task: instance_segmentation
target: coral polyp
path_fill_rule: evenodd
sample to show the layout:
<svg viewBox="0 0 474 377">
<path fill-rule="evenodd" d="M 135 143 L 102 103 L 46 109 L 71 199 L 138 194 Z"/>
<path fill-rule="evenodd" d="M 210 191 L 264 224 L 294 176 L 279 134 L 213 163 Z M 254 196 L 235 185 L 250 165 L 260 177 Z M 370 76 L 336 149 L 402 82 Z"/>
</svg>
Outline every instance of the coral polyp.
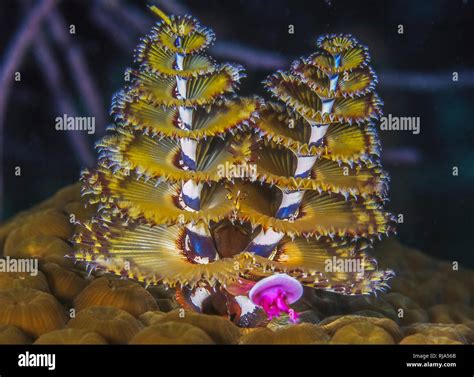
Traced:
<svg viewBox="0 0 474 377">
<path fill-rule="evenodd" d="M 297 322 L 298 316 L 288 305 L 291 304 L 299 300 L 303 293 L 303 287 L 296 279 L 292 278 L 285 274 L 275 274 L 256 283 L 249 292 L 249 297 L 252 302 L 262 307 L 269 316 L 269 319 L 279 316 L 282 312 L 290 314 L 290 322 Z"/>
<path fill-rule="evenodd" d="M 114 120 L 110 134 L 97 143 L 99 156 L 97 168 L 82 172 L 83 195 L 100 209 L 75 235 L 75 259 L 88 262 L 91 269 L 97 268 L 149 284 L 162 283 L 175 288 L 178 302 L 184 307 L 202 312 L 225 315 L 241 326 L 252 326 L 269 317 L 293 312 L 289 306 L 300 297 L 305 286 L 351 295 L 366 294 L 385 288 L 392 272 L 377 270 L 376 262 L 365 253 L 374 238 L 392 231 L 391 216 L 382 208 L 388 190 L 388 177 L 380 165 L 380 145 L 376 131 L 376 123 L 381 114 L 381 101 L 375 92 L 376 75 L 369 65 L 369 51 L 351 36 L 335 35 L 319 38 L 317 52 L 292 64 L 289 72 L 276 72 L 264 84 L 278 102 L 266 102 L 256 97 L 244 98 L 234 94 L 243 75 L 242 67 L 230 63 L 218 64 L 204 52 L 214 42 L 214 34 L 192 17 L 169 17 L 153 6 L 153 11 L 162 19 L 141 42 L 135 53 L 136 68 L 127 70 L 130 79 L 125 88 L 114 96 L 111 112 Z M 339 268 L 337 261 L 352 262 L 358 268 Z"/>
</svg>

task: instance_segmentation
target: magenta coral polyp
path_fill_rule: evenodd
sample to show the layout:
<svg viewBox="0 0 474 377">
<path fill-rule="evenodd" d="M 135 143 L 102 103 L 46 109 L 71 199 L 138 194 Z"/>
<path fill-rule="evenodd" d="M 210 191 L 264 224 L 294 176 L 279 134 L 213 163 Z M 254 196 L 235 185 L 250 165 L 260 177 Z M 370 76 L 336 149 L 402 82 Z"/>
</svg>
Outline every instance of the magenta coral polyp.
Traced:
<svg viewBox="0 0 474 377">
<path fill-rule="evenodd" d="M 288 313 L 291 322 L 297 322 L 298 316 L 289 306 L 291 304 L 299 300 L 303 293 L 303 287 L 299 281 L 285 274 L 276 274 L 257 282 L 249 292 L 249 297 L 254 304 L 263 308 L 267 314 L 270 320 L 281 315 L 283 313 Z"/>
</svg>

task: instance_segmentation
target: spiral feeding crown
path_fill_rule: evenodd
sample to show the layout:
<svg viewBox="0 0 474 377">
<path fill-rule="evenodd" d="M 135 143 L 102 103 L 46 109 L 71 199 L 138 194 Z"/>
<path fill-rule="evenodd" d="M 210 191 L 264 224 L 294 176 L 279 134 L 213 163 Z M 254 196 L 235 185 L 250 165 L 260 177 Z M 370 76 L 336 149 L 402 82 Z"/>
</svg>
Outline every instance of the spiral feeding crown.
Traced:
<svg viewBox="0 0 474 377">
<path fill-rule="evenodd" d="M 237 277 L 233 261 L 221 259 L 210 234 L 209 225 L 227 218 L 232 212 L 234 206 L 223 183 L 224 178 L 218 167 L 245 163 L 250 157 L 251 138 L 240 131 L 254 120 L 259 102 L 256 98 L 239 98 L 232 94 L 243 74 L 240 66 L 229 64 L 218 64 L 203 52 L 214 40 L 213 32 L 203 27 L 192 17 L 168 17 L 160 13 L 164 20 L 156 25 L 138 47 L 135 58 L 138 68 L 126 71 L 131 78 L 131 83 L 114 97 L 111 111 L 116 124 L 110 128 L 115 133 L 98 142 L 99 157 L 98 168 L 82 173 L 83 191 L 91 203 L 100 203 L 98 214 L 76 236 L 76 249 L 75 258 L 89 262 L 92 268 L 97 267 L 150 284 L 160 281 L 170 285 L 194 285 L 201 280 L 213 282 Z"/>
<path fill-rule="evenodd" d="M 277 273 L 286 273 L 305 285 L 346 294 L 365 294 L 384 288 L 392 272 L 377 270 L 376 262 L 364 252 L 374 238 L 393 230 L 392 216 L 383 209 L 388 187 L 388 177 L 380 165 L 380 145 L 375 126 L 381 114 L 381 101 L 375 92 L 376 76 L 370 67 L 368 50 L 349 35 L 333 35 L 319 38 L 316 53 L 293 63 L 289 72 L 276 72 L 264 84 L 277 101 L 264 103 L 261 99 L 236 97 L 233 93 L 243 75 L 241 67 L 230 64 L 218 64 L 203 52 L 214 40 L 214 34 L 190 17 L 168 17 L 155 8 L 155 12 L 162 18 L 138 47 L 135 58 L 138 68 L 126 71 L 131 80 L 125 88 L 114 96 L 111 112 L 114 120 L 111 133 L 98 143 L 99 158 L 97 168 L 82 173 L 83 194 L 99 207 L 97 213 L 75 236 L 75 258 L 87 262 L 91 268 L 99 268 L 150 284 L 163 283 L 181 288 L 205 290 L 208 295 L 242 281 L 254 282 Z M 216 242 L 216 232 L 224 222 L 248 239 L 246 247 L 230 253 Z M 222 167 L 240 166 L 256 174 L 232 178 L 222 174 Z M 334 262 L 357 262 L 353 270 L 328 264 Z"/>
<path fill-rule="evenodd" d="M 285 272 L 297 278 L 304 284 L 344 294 L 364 294 L 386 288 L 386 282 L 392 275 L 392 271 L 378 271 L 375 260 L 366 255 L 364 251 L 375 237 L 394 231 L 393 217 L 382 208 L 387 195 L 389 177 L 380 165 L 380 144 L 376 129 L 381 112 L 381 101 L 374 90 L 377 78 L 369 63 L 370 57 L 367 49 L 350 35 L 327 35 L 317 40 L 317 51 L 308 57 L 295 61 L 288 72 L 279 71 L 268 78 L 265 83 L 267 89 L 279 102 L 268 102 L 260 112 L 260 117 L 254 128 L 261 141 L 256 151 L 257 179 L 263 186 L 258 188 L 253 184 L 246 183 L 234 186 L 234 193 L 245 198 L 240 201 L 239 218 L 262 226 L 262 230 L 247 248 L 267 267 L 273 272 Z M 353 263 L 359 268 L 339 268 L 332 262 L 346 267 Z"/>
</svg>

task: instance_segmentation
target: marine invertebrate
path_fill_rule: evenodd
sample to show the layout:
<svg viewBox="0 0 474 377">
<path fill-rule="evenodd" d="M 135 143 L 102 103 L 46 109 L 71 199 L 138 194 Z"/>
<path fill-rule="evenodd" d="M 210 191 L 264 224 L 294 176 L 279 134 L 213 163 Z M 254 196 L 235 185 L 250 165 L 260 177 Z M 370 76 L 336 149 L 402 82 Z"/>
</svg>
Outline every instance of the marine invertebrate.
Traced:
<svg viewBox="0 0 474 377">
<path fill-rule="evenodd" d="M 38 271 L 38 274 L 34 276 L 32 274 L 25 272 L 4 272 L 0 273 L 0 290 L 4 290 L 14 288 L 31 288 L 35 289 L 49 293 L 50 291 L 47 280 L 44 274 L 40 271 Z"/>
<path fill-rule="evenodd" d="M 447 337 L 441 336 L 437 337 L 433 337 L 422 334 L 414 334 L 406 337 L 401 340 L 399 344 L 411 345 L 416 344 L 464 344 L 461 342 Z"/>
<path fill-rule="evenodd" d="M 1 324 L 0 327 L 0 344 L 30 344 L 31 340 L 26 334 L 15 326 Z"/>
<path fill-rule="evenodd" d="M 465 344 L 471 344 L 474 340 L 474 330 L 470 327 L 463 324 L 444 324 L 422 323 L 416 323 L 404 328 L 404 335 L 406 336 L 419 334 L 425 336 L 429 338 L 449 338 L 453 340 L 461 342 Z"/>
<path fill-rule="evenodd" d="M 149 326 L 155 323 L 158 323 L 161 316 L 162 317 L 165 313 L 163 312 L 158 310 L 156 311 L 149 311 L 140 315 L 138 319 L 146 326 Z"/>
<path fill-rule="evenodd" d="M 419 323 L 428 322 L 429 318 L 427 312 L 411 299 L 399 293 L 392 292 L 384 296 L 384 298 L 395 310 L 399 311 L 401 308 L 403 311 L 403 317 L 399 319 L 401 325 L 406 326 L 413 323 Z"/>
<path fill-rule="evenodd" d="M 255 129 L 262 140 L 254 152 L 257 168 L 256 180 L 262 183 L 262 187 L 256 187 L 255 183 L 241 182 L 233 186 L 233 195 L 239 206 L 237 218 L 262 227 L 243 251 L 252 253 L 254 260 L 261 265 L 261 270 L 255 269 L 248 274 L 249 279 L 257 270 L 260 278 L 283 272 L 299 280 L 302 284 L 348 295 L 366 294 L 385 289 L 392 272 L 378 270 L 376 263 L 365 251 L 373 239 L 393 230 L 393 217 L 382 208 L 388 189 L 388 174 L 382 170 L 379 158 L 380 148 L 375 125 L 381 114 L 381 101 L 375 92 L 376 76 L 370 67 L 368 50 L 350 35 L 328 35 L 318 39 L 316 52 L 308 57 L 295 61 L 288 72 L 279 71 L 266 80 L 265 86 L 279 102 L 268 102 L 261 111 Z M 269 315 L 273 317 L 273 310 L 266 309 Z"/>
<path fill-rule="evenodd" d="M 64 256 L 71 253 L 71 247 L 65 240 L 69 239 L 73 233 L 73 226 L 66 215 L 60 211 L 49 206 L 54 202 L 53 198 L 37 206 L 31 213 L 27 213 L 20 215 L 18 219 L 12 223 L 13 227 L 6 238 L 4 246 L 4 255 L 14 258 L 36 258 L 41 262 L 54 262 L 65 267 L 70 267 L 74 264 Z M 61 192 L 56 195 L 60 196 Z"/>
<path fill-rule="evenodd" d="M 69 328 L 80 329 L 98 333 L 110 343 L 115 344 L 126 344 L 136 334 L 143 328 L 143 324 L 126 311 L 114 307 L 106 306 L 95 306 L 84 309 L 77 313 L 76 317 L 71 319 L 67 326 Z"/>
<path fill-rule="evenodd" d="M 303 287 L 296 279 L 292 278 L 285 274 L 277 274 L 271 276 L 256 283 L 249 292 L 249 299 L 255 304 L 263 308 L 268 315 L 270 320 L 271 319 L 278 316 L 282 313 L 289 313 L 291 322 L 297 322 L 297 314 L 293 312 L 289 305 L 299 300 L 303 293 Z"/>
<path fill-rule="evenodd" d="M 14 249 L 28 239 L 37 236 L 46 236 L 57 237 L 63 239 L 67 239 L 71 237 L 73 230 L 68 218 L 62 213 L 53 209 L 46 209 L 48 210 L 36 212 L 26 217 L 21 226 L 13 230 L 8 236 L 5 242 L 4 249 L 5 255 L 12 255 L 15 251 Z"/>
<path fill-rule="evenodd" d="M 141 321 L 148 326 L 161 323 L 172 322 L 188 323 L 201 329 L 214 340 L 213 341 L 218 344 L 233 344 L 237 343 L 240 336 L 240 330 L 236 325 L 224 318 L 213 315 L 204 315 L 189 311 L 185 311 L 183 315 L 182 310 L 175 310 L 168 313 L 156 312 L 147 312 L 140 316 Z"/>
<path fill-rule="evenodd" d="M 201 329 L 188 323 L 180 322 L 167 322 L 165 323 L 155 324 L 145 328 L 138 333 L 130 340 L 129 344 L 214 344 L 211 338 Z"/>
<path fill-rule="evenodd" d="M 115 278 L 102 277 L 96 279 L 83 290 L 74 300 L 74 306 L 78 312 L 86 308 L 94 306 L 112 306 L 124 310 L 137 317 L 148 311 L 157 310 L 158 306 L 153 296 L 137 283 L 129 280 L 123 280 Z"/>
<path fill-rule="evenodd" d="M 65 310 L 51 294 L 31 288 L 13 288 L 6 290 L 0 290 L 0 324 L 12 325 L 17 327 L 30 336 L 36 338 L 44 333 L 64 327 L 67 320 L 67 316 Z"/>
<path fill-rule="evenodd" d="M 73 268 L 73 262 L 65 256 L 72 254 L 72 247 L 65 241 L 56 237 L 45 235 L 39 235 L 31 237 L 27 237 L 13 248 L 14 249 L 5 250 L 5 256 L 9 256 L 15 258 L 37 259 L 41 262 L 48 262 L 55 263 L 63 267 L 69 268 Z M 14 230 L 13 234 L 17 234 Z"/>
<path fill-rule="evenodd" d="M 63 329 L 57 330 L 41 335 L 33 344 L 107 344 L 106 340 L 102 336 L 97 333 L 86 330 L 73 328 L 67 328 Z"/>
<path fill-rule="evenodd" d="M 42 270 L 46 276 L 50 288 L 54 296 L 61 300 L 69 303 L 73 301 L 76 296 L 88 285 L 88 281 L 80 276 L 76 272 L 64 268 L 54 263 L 47 263 L 42 266 Z"/>
<path fill-rule="evenodd" d="M 381 169 L 379 158 L 380 149 L 375 124 L 381 113 L 381 101 L 374 91 L 376 76 L 370 67 L 368 50 L 349 35 L 327 36 L 318 40 L 316 53 L 293 64 L 289 72 L 277 72 L 266 81 L 267 88 L 281 102 L 264 104 L 261 99 L 232 96 L 242 75 L 242 68 L 231 64 L 218 64 L 203 52 L 214 39 L 214 34 L 191 17 L 169 17 L 155 7 L 150 7 L 161 19 L 138 47 L 135 58 L 138 68 L 126 71 L 132 81 L 114 97 L 111 111 L 114 118 L 113 133 L 98 143 L 99 157 L 97 169 L 82 172 L 83 194 L 99 207 L 96 214 L 75 236 L 74 258 L 88 262 L 90 269 L 99 268 L 149 284 L 163 283 L 177 289 L 176 299 L 183 307 L 207 313 L 225 315 L 243 327 L 266 321 L 261 308 L 271 317 L 291 311 L 289 305 L 300 296 L 303 285 L 350 295 L 365 294 L 384 289 L 391 272 L 377 270 L 375 261 L 365 253 L 373 238 L 392 231 L 391 216 L 383 208 L 388 182 L 387 174 Z M 347 269 L 348 262 L 356 267 Z"/>
<path fill-rule="evenodd" d="M 346 325 L 337 330 L 331 339 L 331 344 L 395 344 L 394 340 L 388 332 L 382 328 L 375 325 L 369 322 L 354 322 L 354 323 Z"/>
<path fill-rule="evenodd" d="M 241 338 L 240 344 L 326 344 L 330 338 L 327 333 L 317 325 L 303 323 L 295 326 L 286 327 L 275 331 L 272 331 L 267 328 L 260 328 L 250 332 Z"/>
<path fill-rule="evenodd" d="M 226 250 L 217 250 L 213 240 L 211 226 L 231 216 L 234 209 L 233 201 L 228 199 L 220 167 L 244 164 L 250 157 L 251 137 L 238 131 L 254 120 L 260 102 L 253 98 L 238 98 L 231 95 L 242 76 L 242 67 L 230 64 L 217 64 L 203 52 L 214 39 L 214 34 L 191 17 L 168 17 L 155 8 L 151 8 L 163 18 L 137 49 L 136 60 L 140 65 L 138 70 L 129 70 L 132 80 L 129 86 L 115 96 L 112 107 L 116 123 L 114 128 L 115 134 L 107 137 L 99 143 L 99 163 L 96 170 L 83 172 L 84 194 L 89 196 L 91 202 L 100 204 L 100 211 L 75 238 L 76 247 L 75 258 L 89 262 L 92 267 L 98 267 L 151 284 L 161 281 L 172 286 L 188 286 L 201 292 L 213 291 L 215 285 L 237 278 L 240 272 L 235 267 L 246 262 L 241 256 L 224 258 Z"/>
<path fill-rule="evenodd" d="M 363 322 L 364 323 L 368 323 L 374 326 L 384 329 L 394 339 L 398 341 L 402 337 L 402 333 L 400 328 L 396 322 L 392 320 L 387 318 L 367 317 L 356 315 L 347 315 L 343 316 L 337 316 L 329 317 L 320 322 L 319 324 L 325 331 L 331 335 L 333 335 L 338 331 L 344 327 L 352 325 Z"/>
</svg>

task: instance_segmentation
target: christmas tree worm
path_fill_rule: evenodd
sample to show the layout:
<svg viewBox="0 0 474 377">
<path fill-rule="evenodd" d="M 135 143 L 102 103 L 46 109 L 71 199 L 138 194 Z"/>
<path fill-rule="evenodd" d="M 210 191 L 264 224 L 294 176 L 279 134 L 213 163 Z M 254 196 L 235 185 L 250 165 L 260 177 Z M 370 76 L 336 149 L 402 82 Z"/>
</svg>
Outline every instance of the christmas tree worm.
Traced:
<svg viewBox="0 0 474 377">
<path fill-rule="evenodd" d="M 368 65 L 368 51 L 350 36 L 329 36 L 318 40 L 318 52 L 293 64 L 289 72 L 278 72 L 265 81 L 269 90 L 280 101 L 264 103 L 262 99 L 237 97 L 234 92 L 243 74 L 241 67 L 231 64 L 218 64 L 204 52 L 214 39 L 214 34 L 191 17 L 169 17 L 153 6 L 153 11 L 162 19 L 142 41 L 136 52 L 137 68 L 127 71 L 131 82 L 113 98 L 111 133 L 98 143 L 99 158 L 97 168 L 82 173 L 83 193 L 90 202 L 98 204 L 98 212 L 75 234 L 75 258 L 88 264 L 91 269 L 100 269 L 149 284 L 161 283 L 175 288 L 177 300 L 182 306 L 199 311 L 225 315 L 243 327 L 255 325 L 270 318 L 292 310 L 287 306 L 298 299 L 304 285 L 346 294 L 366 294 L 385 287 L 391 271 L 378 271 L 374 260 L 364 252 L 373 238 L 391 230 L 391 217 L 382 207 L 386 195 L 388 179 L 379 162 L 379 143 L 374 125 L 381 113 L 381 103 L 374 91 L 376 76 Z"/>
</svg>

